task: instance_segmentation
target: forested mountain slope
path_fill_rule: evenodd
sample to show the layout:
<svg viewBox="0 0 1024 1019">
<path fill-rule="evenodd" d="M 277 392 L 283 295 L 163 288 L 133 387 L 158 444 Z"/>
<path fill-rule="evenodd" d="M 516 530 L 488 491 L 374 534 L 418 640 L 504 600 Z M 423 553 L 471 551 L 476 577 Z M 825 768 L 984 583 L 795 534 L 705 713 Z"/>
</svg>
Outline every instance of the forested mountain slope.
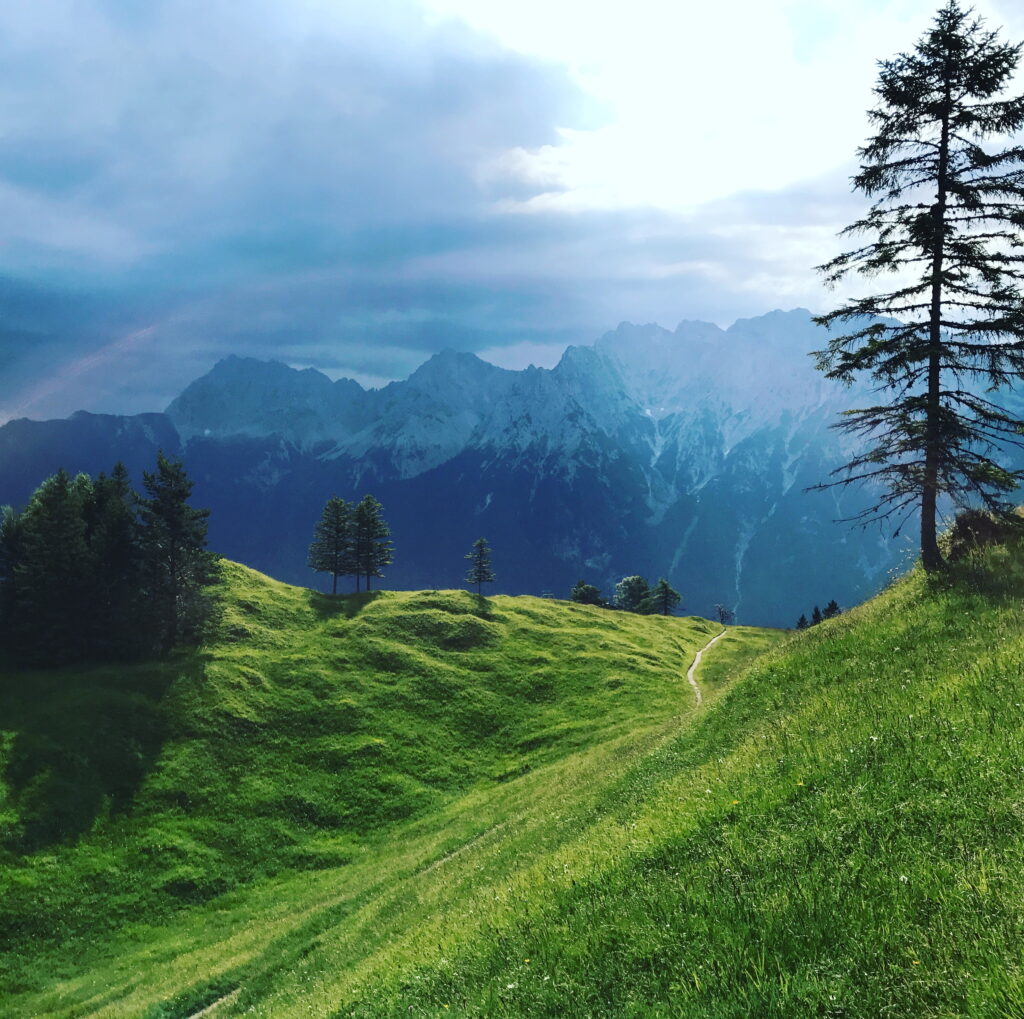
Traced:
<svg viewBox="0 0 1024 1019">
<path fill-rule="evenodd" d="M 385 587 L 448 588 L 461 583 L 462 556 L 481 534 L 490 539 L 501 592 L 565 596 L 580 577 L 610 592 L 623 575 L 666 576 L 683 594 L 690 611 L 710 616 L 716 603 L 733 609 L 741 622 L 788 627 L 815 603 L 855 604 L 879 589 L 890 569 L 903 567 L 913 541 L 891 541 L 878 529 L 852 530 L 842 522 L 872 500 L 871 492 L 806 492 L 849 458 L 844 441 L 830 426 L 842 411 L 874 397 L 825 380 L 809 355 L 829 338 L 802 308 L 738 321 L 726 330 L 709 323 L 683 322 L 674 330 L 624 323 L 591 346 L 570 347 L 554 369 L 503 370 L 468 353 L 440 352 L 405 379 L 376 390 L 276 363 L 229 357 L 185 389 L 162 414 L 130 417 L 78 415 L 66 421 L 13 421 L 0 428 L 0 502 L 21 503 L 41 480 L 59 467 L 96 474 L 120 456 L 137 475 L 161 448 L 183 457 L 199 504 L 211 507 L 210 542 L 217 551 L 289 582 L 310 583 L 304 555 L 322 507 L 332 493 L 351 500 L 370 492 L 383 502 L 398 551 Z"/>
</svg>

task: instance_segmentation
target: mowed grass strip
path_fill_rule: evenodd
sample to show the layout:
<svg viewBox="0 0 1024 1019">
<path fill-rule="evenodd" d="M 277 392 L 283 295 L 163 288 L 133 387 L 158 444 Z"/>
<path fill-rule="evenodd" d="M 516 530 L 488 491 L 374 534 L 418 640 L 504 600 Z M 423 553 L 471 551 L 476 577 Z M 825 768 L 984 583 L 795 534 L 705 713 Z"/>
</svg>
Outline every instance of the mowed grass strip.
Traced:
<svg viewBox="0 0 1024 1019">
<path fill-rule="evenodd" d="M 443 877 L 449 862 L 499 844 L 506 867 L 521 858 L 504 840 L 539 824 L 535 807 L 549 795 L 571 808 L 575 780 L 585 792 L 578 809 L 643 746 L 693 707 L 683 676 L 694 654 L 718 629 L 704 620 L 642 617 L 531 597 L 481 599 L 464 592 L 386 592 L 332 599 L 283 585 L 226 562 L 222 635 L 209 648 L 163 665 L 4 675 L 0 681 L 4 786 L 0 822 L 6 847 L 0 870 L 0 928 L 5 932 L 0 978 L 21 1015 L 187 1015 L 242 986 L 230 1007 L 241 1006 L 259 974 L 282 969 L 292 950 L 307 955 L 329 932 L 349 926 L 353 915 L 398 914 L 395 883 Z M 88 803 L 73 793 L 89 787 Z"/>
</svg>

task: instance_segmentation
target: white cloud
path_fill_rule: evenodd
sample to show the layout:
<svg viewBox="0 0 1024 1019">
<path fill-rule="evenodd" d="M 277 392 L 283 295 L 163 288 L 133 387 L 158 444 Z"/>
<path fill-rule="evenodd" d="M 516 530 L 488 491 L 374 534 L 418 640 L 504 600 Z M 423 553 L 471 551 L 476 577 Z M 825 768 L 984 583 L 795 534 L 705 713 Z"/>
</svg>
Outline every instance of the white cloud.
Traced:
<svg viewBox="0 0 1024 1019">
<path fill-rule="evenodd" d="M 21 406 L 35 393 L 32 414 L 158 408 L 196 374 L 229 352 L 281 358 L 373 384 L 405 375 L 442 346 L 474 351 L 506 367 L 554 363 L 566 343 L 588 342 L 619 321 L 732 320 L 782 306 L 832 304 L 811 268 L 841 250 L 834 233 L 865 207 L 847 188 L 878 59 L 909 48 L 929 24 L 936 0 L 722 0 L 716 5 L 666 0 L 383 0 L 256 0 L 247 6 L 188 0 L 28 0 L 0 7 L 0 355 L 0 406 Z M 1020 0 L 979 0 L 979 9 L 1013 41 L 1024 36 Z"/>
<path fill-rule="evenodd" d="M 559 143 L 506 153 L 501 168 L 530 182 L 542 193 L 502 204 L 504 211 L 541 212 L 646 207 L 683 212 L 746 189 L 778 190 L 841 168 L 868 134 L 865 110 L 871 102 L 877 60 L 911 48 L 934 16 L 935 0 L 881 0 L 853 5 L 844 0 L 724 0 L 715 4 L 682 3 L 677 0 L 640 0 L 601 4 L 580 0 L 420 0 L 437 17 L 460 18 L 508 46 L 567 66 L 580 84 L 609 107 L 609 122 L 592 130 L 562 130 Z M 1006 19 L 985 0 L 974 6 L 996 26 Z"/>
</svg>

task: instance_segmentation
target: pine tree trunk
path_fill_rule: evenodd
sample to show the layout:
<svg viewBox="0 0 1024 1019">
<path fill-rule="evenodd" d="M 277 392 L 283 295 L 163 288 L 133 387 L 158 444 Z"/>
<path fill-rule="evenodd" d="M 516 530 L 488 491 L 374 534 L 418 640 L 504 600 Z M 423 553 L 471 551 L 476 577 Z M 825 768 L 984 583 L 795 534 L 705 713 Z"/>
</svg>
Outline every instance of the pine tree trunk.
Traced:
<svg viewBox="0 0 1024 1019">
<path fill-rule="evenodd" d="M 169 629 L 167 646 L 171 647 L 177 642 L 177 638 L 179 625 L 178 620 L 178 560 L 176 543 L 172 540 L 169 547 Z"/>
<path fill-rule="evenodd" d="M 935 335 L 939 327 L 938 316 L 934 309 L 936 301 L 934 285 L 928 377 L 928 391 L 926 409 L 926 443 L 921 505 L 921 549 L 922 563 L 926 572 L 932 573 L 941 569 L 944 565 L 937 541 L 937 514 L 938 468 L 940 437 L 938 433 L 940 402 L 940 353 Z"/>
<path fill-rule="evenodd" d="M 936 200 L 933 213 L 934 246 L 932 269 L 927 391 L 925 411 L 925 457 L 921 498 L 921 552 L 923 568 L 930 573 L 940 570 L 944 565 L 937 541 L 937 503 L 941 438 L 939 429 L 941 405 L 940 387 L 941 347 L 942 283 L 949 147 L 951 93 L 947 64 L 946 105 L 943 115 L 938 158 Z"/>
</svg>

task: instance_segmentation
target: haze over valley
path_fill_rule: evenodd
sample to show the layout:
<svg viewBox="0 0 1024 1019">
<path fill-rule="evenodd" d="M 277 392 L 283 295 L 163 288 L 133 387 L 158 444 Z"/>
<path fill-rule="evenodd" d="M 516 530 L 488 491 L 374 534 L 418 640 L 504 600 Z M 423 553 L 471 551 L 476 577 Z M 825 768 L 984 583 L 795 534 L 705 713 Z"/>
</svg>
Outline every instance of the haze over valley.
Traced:
<svg viewBox="0 0 1024 1019">
<path fill-rule="evenodd" d="M 463 552 L 479 533 L 491 536 L 501 592 L 564 596 L 580 577 L 611 593 L 618 578 L 634 573 L 671 576 L 687 611 L 710 616 L 716 603 L 727 605 L 748 624 L 789 626 L 814 603 L 855 604 L 876 590 L 913 549 L 878 527 L 855 529 L 843 522 L 866 504 L 865 493 L 807 493 L 841 463 L 850 446 L 830 427 L 852 393 L 822 377 L 808 354 L 828 338 L 803 309 L 738 321 L 728 329 L 686 320 L 675 329 L 624 323 L 591 346 L 570 347 L 554 369 L 502 370 L 470 354 L 443 350 L 406 379 L 376 390 L 270 361 L 229 357 L 184 389 L 160 415 L 73 417 L 65 422 L 12 421 L 0 429 L 0 501 L 20 503 L 44 474 L 62 467 L 96 473 L 120 456 L 138 475 L 160 449 L 182 456 L 196 483 L 196 499 L 211 508 L 211 543 L 219 552 L 294 583 L 311 583 L 304 552 L 324 498 L 371 491 L 384 503 L 397 550 L 385 584 L 401 588 L 458 586 Z"/>
</svg>

